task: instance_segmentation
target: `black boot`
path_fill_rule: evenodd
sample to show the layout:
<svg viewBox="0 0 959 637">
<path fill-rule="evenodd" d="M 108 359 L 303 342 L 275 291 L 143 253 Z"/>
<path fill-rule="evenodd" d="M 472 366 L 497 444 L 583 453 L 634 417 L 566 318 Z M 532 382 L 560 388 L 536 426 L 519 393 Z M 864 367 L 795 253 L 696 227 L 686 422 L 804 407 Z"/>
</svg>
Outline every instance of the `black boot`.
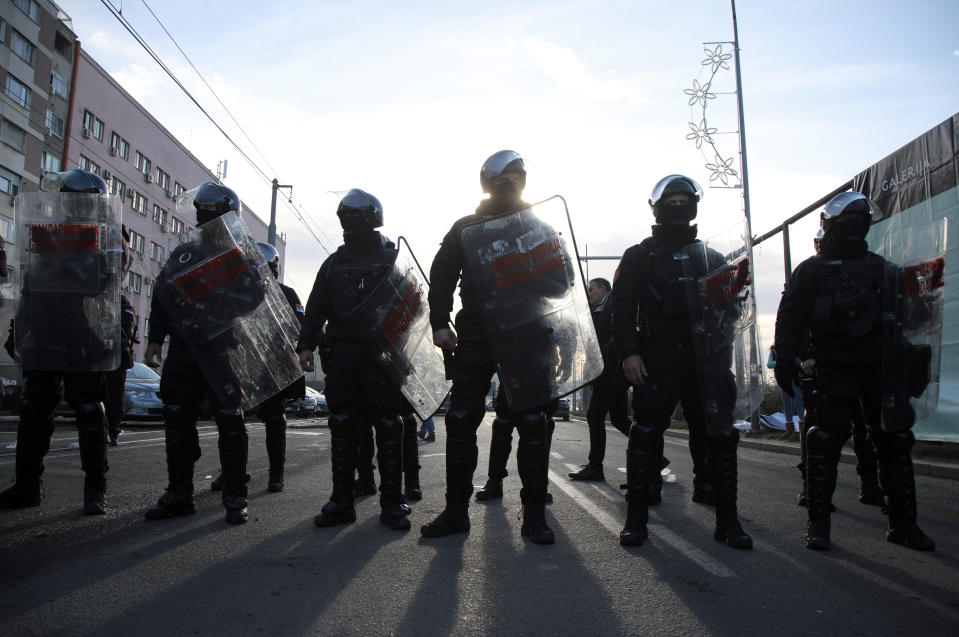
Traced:
<svg viewBox="0 0 959 637">
<path fill-rule="evenodd" d="M 737 430 L 732 428 L 718 436 L 710 438 L 710 463 L 713 478 L 712 482 L 716 490 L 716 525 L 713 538 L 735 549 L 750 549 L 754 546 L 752 539 L 743 529 L 738 519 L 737 510 L 737 449 L 739 434 Z"/>
<path fill-rule="evenodd" d="M 218 430 L 218 447 L 221 465 L 226 483 L 223 491 L 222 502 L 226 511 L 226 522 L 233 524 L 242 524 L 248 520 L 248 486 L 249 476 L 246 471 L 248 455 L 248 437 L 242 412 L 228 409 L 221 409 L 216 411 L 215 418 Z"/>
<path fill-rule="evenodd" d="M 814 550 L 828 550 L 830 546 L 830 518 L 832 510 L 831 498 L 835 489 L 838 458 L 844 438 L 836 433 L 814 426 L 807 432 L 807 446 L 805 464 L 808 520 L 805 538 L 807 548 Z"/>
<path fill-rule="evenodd" d="M 165 492 L 158 501 L 157 506 L 145 512 L 146 519 L 157 520 L 177 516 L 194 514 L 196 510 L 194 499 L 193 471 L 196 454 L 194 435 L 196 416 L 179 405 L 165 405 L 163 409 L 165 420 L 165 444 L 169 482 Z"/>
<path fill-rule="evenodd" d="M 329 424 L 331 440 L 331 463 L 333 492 L 329 501 L 323 507 L 319 515 L 314 518 L 314 525 L 321 527 L 329 527 L 341 524 L 354 522 L 356 518 L 354 503 L 354 488 L 353 477 L 356 447 L 353 437 L 354 418 L 348 412 L 330 413 Z"/>
<path fill-rule="evenodd" d="M 43 459 L 48 451 L 54 428 L 53 416 L 39 409 L 26 399 L 21 399 L 19 407 L 20 419 L 17 433 L 15 485 L 0 493 L 0 509 L 8 509 L 40 506 L 42 499 L 42 476 L 44 469 Z"/>
<path fill-rule="evenodd" d="M 454 533 L 468 533 L 470 529 L 470 522 L 468 514 L 468 500 L 465 502 L 461 500 L 453 501 L 447 493 L 446 500 L 446 507 L 434 520 L 421 527 L 421 534 L 426 537 L 436 538 L 447 536 Z"/>
<path fill-rule="evenodd" d="M 407 500 L 417 501 L 422 499 L 422 493 L 418 476 L 420 467 L 418 460 L 417 425 L 416 417 L 412 412 L 403 416 L 403 460 L 404 482 L 404 495 Z"/>
<path fill-rule="evenodd" d="M 269 473 L 267 489 L 270 492 L 281 492 L 284 487 L 284 474 L 286 450 L 286 434 L 287 422 L 284 414 L 267 417 L 264 422 L 266 434 L 266 446 L 269 462 Z"/>
<path fill-rule="evenodd" d="M 404 422 L 399 416 L 379 418 L 375 423 L 377 458 L 380 474 L 380 502 L 381 508 L 380 523 L 394 530 L 408 530 L 411 526 L 408 516 L 412 509 L 404 502 L 401 487 L 403 468 Z"/>
<path fill-rule="evenodd" d="M 914 440 L 912 432 L 907 430 L 887 435 L 889 440 L 881 451 L 880 460 L 880 476 L 882 486 L 888 497 L 888 512 L 889 526 L 886 537 L 888 541 L 903 545 L 914 550 L 927 551 L 935 550 L 935 542 L 924 534 L 917 524 L 917 510 L 914 471 L 911 458 L 911 451 Z"/>
<path fill-rule="evenodd" d="M 649 488 L 653 473 L 658 470 L 659 459 L 656 431 L 655 427 L 634 423 L 630 431 L 627 453 L 627 480 L 626 487 L 627 515 L 625 525 L 620 534 L 620 544 L 624 546 L 641 546 L 648 538 L 648 509 Z"/>
<path fill-rule="evenodd" d="M 83 403 L 76 406 L 76 417 L 82 468 L 85 472 L 83 512 L 88 515 L 103 515 L 107 511 L 105 498 L 106 482 L 105 474 L 108 470 L 107 455 L 107 424 L 103 403 Z"/>
<path fill-rule="evenodd" d="M 546 522 L 545 512 L 548 478 L 548 423 L 545 413 L 525 414 L 519 421 L 519 440 L 517 452 L 517 462 L 522 480 L 521 499 L 523 503 L 523 521 L 520 534 L 538 544 L 551 544 L 555 542 L 555 535 Z"/>
<path fill-rule="evenodd" d="M 513 425 L 508 419 L 497 416 L 493 421 L 492 426 L 489 462 L 488 479 L 485 486 L 476 493 L 476 499 L 480 501 L 499 499 L 503 497 L 502 481 L 508 476 L 507 465 L 511 450 Z"/>
</svg>

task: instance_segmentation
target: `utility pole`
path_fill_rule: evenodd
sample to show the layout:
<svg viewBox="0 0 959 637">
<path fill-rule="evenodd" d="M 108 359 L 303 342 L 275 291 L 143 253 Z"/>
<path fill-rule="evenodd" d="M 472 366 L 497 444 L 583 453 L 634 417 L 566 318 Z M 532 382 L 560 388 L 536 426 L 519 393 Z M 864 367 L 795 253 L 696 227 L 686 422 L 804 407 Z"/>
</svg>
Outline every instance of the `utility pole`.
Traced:
<svg viewBox="0 0 959 637">
<path fill-rule="evenodd" d="M 292 185 L 280 185 L 275 177 L 272 181 L 272 195 L 270 221 L 268 231 L 268 237 L 267 242 L 271 245 L 275 246 L 276 240 L 276 212 L 277 190 L 283 188 L 288 188 L 292 193 Z"/>
</svg>

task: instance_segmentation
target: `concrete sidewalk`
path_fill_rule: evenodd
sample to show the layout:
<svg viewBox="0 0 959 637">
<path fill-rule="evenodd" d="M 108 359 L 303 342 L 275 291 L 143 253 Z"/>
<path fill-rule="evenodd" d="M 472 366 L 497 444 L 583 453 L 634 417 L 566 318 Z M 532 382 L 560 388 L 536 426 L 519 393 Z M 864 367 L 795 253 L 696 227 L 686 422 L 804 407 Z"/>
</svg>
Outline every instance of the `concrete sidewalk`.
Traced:
<svg viewBox="0 0 959 637">
<path fill-rule="evenodd" d="M 940 459 L 927 459 L 914 457 L 913 462 L 914 470 L 916 475 L 925 475 L 953 480 L 959 480 L 959 463 Z M 798 441 L 768 439 L 762 439 L 750 436 L 748 432 L 741 432 L 740 446 L 798 456 L 800 455 L 800 446 Z M 844 447 L 842 453 L 841 462 L 854 465 L 858 463 L 856 457 L 851 449 Z M 671 429 L 666 430 L 665 435 L 676 438 L 688 439 L 688 431 L 683 429 Z"/>
</svg>

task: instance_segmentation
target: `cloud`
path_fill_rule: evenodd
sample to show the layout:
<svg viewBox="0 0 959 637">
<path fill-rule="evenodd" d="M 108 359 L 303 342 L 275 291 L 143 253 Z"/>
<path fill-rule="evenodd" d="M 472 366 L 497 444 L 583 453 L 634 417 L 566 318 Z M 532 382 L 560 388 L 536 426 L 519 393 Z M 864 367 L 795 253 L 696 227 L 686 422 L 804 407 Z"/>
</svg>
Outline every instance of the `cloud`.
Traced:
<svg viewBox="0 0 959 637">
<path fill-rule="evenodd" d="M 646 101 L 638 89 L 617 78 L 614 71 L 609 71 L 607 78 L 601 79 L 594 77 L 584 63 L 578 58 L 573 50 L 565 47 L 530 36 L 522 38 L 522 45 L 532 53 L 544 73 L 560 87 L 588 98 L 599 100 L 623 100 Z"/>
</svg>

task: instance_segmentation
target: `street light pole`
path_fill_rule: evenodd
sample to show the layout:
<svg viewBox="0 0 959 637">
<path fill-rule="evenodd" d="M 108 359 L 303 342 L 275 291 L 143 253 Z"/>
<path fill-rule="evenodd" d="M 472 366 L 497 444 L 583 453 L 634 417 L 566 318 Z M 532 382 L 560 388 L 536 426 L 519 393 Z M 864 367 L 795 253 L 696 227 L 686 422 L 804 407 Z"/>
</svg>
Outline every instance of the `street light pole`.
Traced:
<svg viewBox="0 0 959 637">
<path fill-rule="evenodd" d="M 272 181 L 272 195 L 270 221 L 268 229 L 268 235 L 267 242 L 271 245 L 275 246 L 276 240 L 276 209 L 277 191 L 281 188 L 289 188 L 292 192 L 292 185 L 280 185 L 275 177 Z"/>
</svg>

